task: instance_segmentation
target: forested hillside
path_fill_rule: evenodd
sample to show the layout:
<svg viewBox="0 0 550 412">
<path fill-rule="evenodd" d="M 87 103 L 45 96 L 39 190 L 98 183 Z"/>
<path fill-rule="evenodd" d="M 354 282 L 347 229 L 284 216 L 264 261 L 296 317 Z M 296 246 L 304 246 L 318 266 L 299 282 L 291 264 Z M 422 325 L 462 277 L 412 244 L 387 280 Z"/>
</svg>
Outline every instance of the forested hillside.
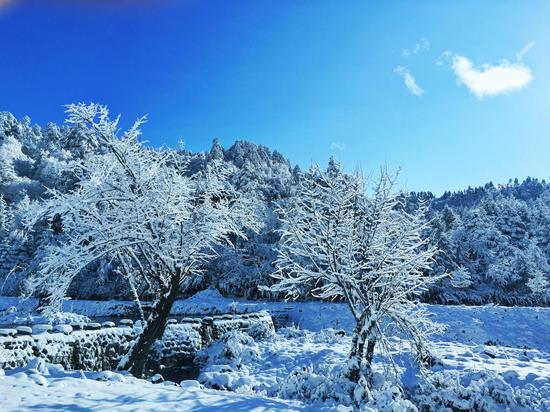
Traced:
<svg viewBox="0 0 550 412">
<path fill-rule="evenodd" d="M 441 303 L 490 303 L 532 305 L 547 305 L 550 301 L 550 186 L 546 181 L 529 178 L 522 182 L 514 180 L 502 185 L 489 184 L 455 193 L 448 192 L 437 198 L 429 192 L 404 194 L 405 205 L 413 211 L 421 201 L 428 200 L 431 224 L 426 236 L 441 249 L 434 268 L 436 273 L 450 272 L 452 276 L 441 281 L 424 294 L 425 301 Z M 61 222 L 55 219 L 31 231 L 25 229 L 23 219 L 29 206 L 40 198 L 51 196 L 51 190 L 67 192 L 75 188 L 78 178 L 71 165 L 75 160 L 104 151 L 103 147 L 91 144 L 85 129 L 75 126 L 49 124 L 44 127 L 32 125 L 28 118 L 18 120 L 10 113 L 0 113 L 0 294 L 15 295 L 25 290 L 25 279 L 35 270 L 29 263 L 46 242 L 56 242 L 56 236 L 63 230 Z M 227 295 L 252 298 L 269 297 L 258 286 L 271 284 L 278 247 L 280 223 L 274 207 L 295 195 L 297 185 L 303 174 L 280 153 L 250 142 L 238 141 L 226 150 L 215 139 L 209 152 L 192 153 L 182 149 L 174 152 L 178 161 L 186 165 L 184 173 L 188 175 L 202 173 L 215 163 L 237 192 L 251 194 L 261 206 L 261 231 L 247 231 L 246 238 L 234 238 L 230 246 L 218 246 L 217 257 L 204 268 L 203 275 L 188 288 L 187 293 L 213 285 Z M 129 286 L 117 274 L 121 269 L 105 258 L 101 263 L 88 267 L 71 285 L 71 295 L 80 298 L 130 298 Z M 337 162 L 331 161 L 328 166 L 343 174 Z M 148 289 L 144 288 L 139 293 L 146 298 Z"/>
</svg>

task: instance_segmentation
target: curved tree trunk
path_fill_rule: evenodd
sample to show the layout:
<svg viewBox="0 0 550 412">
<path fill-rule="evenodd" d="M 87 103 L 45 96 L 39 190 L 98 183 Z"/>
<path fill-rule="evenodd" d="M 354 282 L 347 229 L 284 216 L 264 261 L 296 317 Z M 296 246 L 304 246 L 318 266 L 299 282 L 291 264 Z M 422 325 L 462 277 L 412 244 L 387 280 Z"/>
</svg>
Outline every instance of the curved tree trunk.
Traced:
<svg viewBox="0 0 550 412">
<path fill-rule="evenodd" d="M 178 273 L 172 277 L 170 287 L 168 291 L 159 297 L 152 308 L 145 327 L 130 351 L 127 362 L 118 366 L 121 369 L 128 369 L 135 377 L 142 377 L 146 372 L 145 368 L 149 359 L 150 350 L 157 339 L 161 338 L 164 333 L 170 312 L 179 290 L 181 275 Z"/>
</svg>

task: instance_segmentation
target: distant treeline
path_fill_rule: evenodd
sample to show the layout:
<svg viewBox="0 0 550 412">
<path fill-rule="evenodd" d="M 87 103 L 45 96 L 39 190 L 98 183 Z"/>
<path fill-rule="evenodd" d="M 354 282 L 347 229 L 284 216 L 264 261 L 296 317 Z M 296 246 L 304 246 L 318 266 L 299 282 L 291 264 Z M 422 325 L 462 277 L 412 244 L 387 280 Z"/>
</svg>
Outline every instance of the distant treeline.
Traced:
<svg viewBox="0 0 550 412">
<path fill-rule="evenodd" d="M 550 301 L 550 186 L 546 181 L 528 178 L 522 182 L 514 180 L 502 185 L 488 184 L 458 192 L 447 192 L 438 198 L 429 192 L 404 194 L 404 202 L 409 209 L 414 210 L 420 201 L 430 201 L 429 217 L 432 227 L 426 234 L 441 250 L 433 267 L 436 273 L 448 272 L 452 275 L 425 293 L 425 301 L 443 303 L 494 303 L 510 305 L 547 305 Z M 71 191 L 79 180 L 70 165 L 73 161 L 105 150 L 90 144 L 86 131 L 76 126 L 49 124 L 44 127 L 32 125 L 29 119 L 18 120 L 9 113 L 0 113 L 0 294 L 15 295 L 24 289 L 25 279 L 34 269 L 28 265 L 42 242 L 55 242 L 56 221 L 35 232 L 24 231 L 22 220 L 30 203 L 50 195 L 50 190 Z M 278 152 L 247 141 L 238 141 L 226 150 L 215 140 L 210 151 L 197 153 L 181 150 L 176 152 L 187 165 L 187 173 L 193 174 L 201 171 L 214 161 L 222 163 L 231 183 L 239 192 L 256 193 L 258 200 L 265 204 L 265 222 L 260 233 L 249 233 L 246 240 L 237 238 L 231 246 L 220 247 L 217 258 L 206 267 L 200 280 L 188 287 L 188 292 L 212 286 L 229 295 L 253 298 L 268 297 L 257 286 L 271 284 L 279 239 L 279 225 L 274 206 L 292 197 L 302 172 Z M 128 285 L 116 275 L 117 267 L 107 259 L 83 272 L 70 288 L 74 298 L 129 299 Z"/>
</svg>

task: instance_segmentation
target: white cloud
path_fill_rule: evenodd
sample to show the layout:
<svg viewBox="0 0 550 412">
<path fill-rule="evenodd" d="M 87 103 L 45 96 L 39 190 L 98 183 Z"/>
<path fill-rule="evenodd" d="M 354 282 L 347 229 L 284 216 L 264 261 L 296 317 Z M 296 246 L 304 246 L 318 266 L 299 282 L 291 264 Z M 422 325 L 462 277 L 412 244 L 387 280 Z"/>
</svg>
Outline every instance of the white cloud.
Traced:
<svg viewBox="0 0 550 412">
<path fill-rule="evenodd" d="M 412 49 L 403 49 L 401 53 L 402 57 L 409 57 L 413 55 L 415 55 L 422 51 L 428 51 L 430 47 L 430 45 L 429 41 L 425 38 L 421 38 L 418 43 L 416 43 Z"/>
<path fill-rule="evenodd" d="M 511 63 L 505 60 L 498 65 L 493 66 L 488 64 L 483 64 L 480 68 L 476 68 L 471 60 L 463 56 L 457 55 L 452 55 L 452 67 L 457 77 L 459 83 L 463 84 L 474 94 L 480 99 L 486 96 L 493 96 L 521 89 L 529 83 L 533 78 L 530 68 L 522 63 Z"/>
<path fill-rule="evenodd" d="M 523 59 L 524 55 L 528 53 L 536 44 L 536 42 L 535 41 L 531 41 L 523 47 L 521 51 L 516 56 L 518 61 L 520 61 Z"/>
<path fill-rule="evenodd" d="M 329 149 L 332 151 L 336 151 L 343 152 L 347 148 L 346 144 L 345 144 L 341 142 L 332 142 L 330 145 Z"/>
<path fill-rule="evenodd" d="M 396 73 L 402 77 L 405 85 L 410 92 L 415 95 L 419 96 L 425 93 L 425 91 L 417 85 L 416 80 L 410 72 L 408 68 L 401 66 L 399 66 L 394 69 L 394 73 Z"/>
</svg>

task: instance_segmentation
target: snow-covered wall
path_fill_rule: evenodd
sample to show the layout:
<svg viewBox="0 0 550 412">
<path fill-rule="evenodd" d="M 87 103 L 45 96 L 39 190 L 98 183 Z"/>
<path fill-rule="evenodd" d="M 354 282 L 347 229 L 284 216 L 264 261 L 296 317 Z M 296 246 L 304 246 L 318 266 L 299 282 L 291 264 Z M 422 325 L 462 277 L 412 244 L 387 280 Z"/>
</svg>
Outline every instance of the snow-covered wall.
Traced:
<svg viewBox="0 0 550 412">
<path fill-rule="evenodd" d="M 22 327 L 0 330 L 0 369 L 9 369 L 25 365 L 31 358 L 40 357 L 51 363 L 58 363 L 69 369 L 96 370 L 111 370 L 116 368 L 120 359 L 127 351 L 140 326 L 119 325 L 113 327 L 108 321 L 105 325 L 87 324 L 84 329 L 76 330 L 68 325 L 58 325 L 54 330 L 48 330 L 48 326 Z M 153 349 L 153 358 L 157 366 L 173 367 L 192 363 L 195 353 L 203 347 L 208 345 L 229 330 L 238 329 L 245 330 L 250 328 L 270 330 L 274 329 L 272 319 L 266 311 L 237 315 L 230 314 L 198 319 L 185 318 L 179 323 L 172 322 L 168 324 L 162 339 L 156 342 Z"/>
</svg>

